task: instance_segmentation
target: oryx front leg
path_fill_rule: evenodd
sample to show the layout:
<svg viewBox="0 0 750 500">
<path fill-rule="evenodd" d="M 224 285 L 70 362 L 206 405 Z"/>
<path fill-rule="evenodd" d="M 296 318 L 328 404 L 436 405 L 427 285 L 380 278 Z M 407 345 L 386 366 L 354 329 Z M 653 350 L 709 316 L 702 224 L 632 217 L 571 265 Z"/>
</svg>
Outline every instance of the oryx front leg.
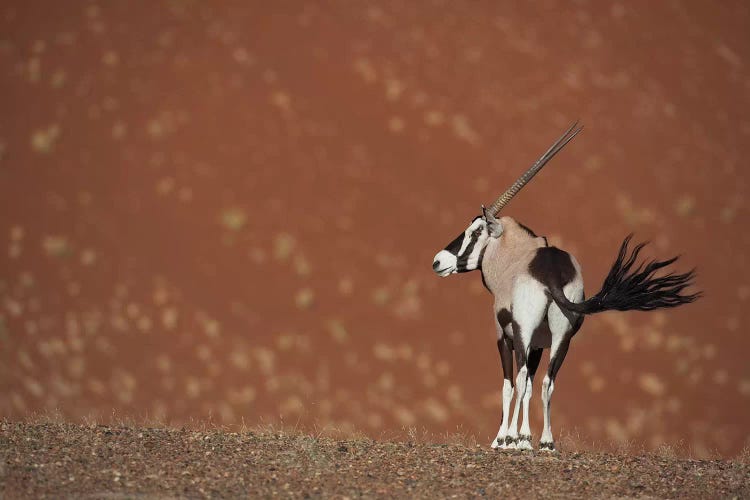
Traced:
<svg viewBox="0 0 750 500">
<path fill-rule="evenodd" d="M 512 340 L 503 334 L 502 329 L 499 334 L 503 337 L 497 342 L 502 364 L 504 376 L 502 394 L 502 419 L 499 431 L 492 443 L 492 448 L 497 448 L 506 449 L 510 443 L 506 443 L 506 439 L 508 432 L 508 426 L 510 419 L 510 406 L 513 395 L 513 384 L 512 380 L 513 374 L 513 363 Z"/>
<path fill-rule="evenodd" d="M 514 444 L 507 440 L 508 430 L 510 419 L 510 407 L 513 395 L 513 384 L 511 379 L 504 379 L 502 393 L 502 418 L 500 427 L 496 437 L 493 441 L 491 445 L 492 448 L 508 449 L 510 447 L 514 447 Z"/>
<path fill-rule="evenodd" d="M 531 390 L 529 363 L 530 347 L 533 334 L 544 318 L 549 302 L 543 286 L 534 279 L 522 279 L 516 284 L 513 295 L 513 317 L 514 347 L 518 369 L 518 374 L 516 378 L 516 401 L 510 429 L 508 435 L 516 444 L 517 449 L 532 449 L 530 428 L 528 422 L 528 409 L 525 413 L 524 423 L 519 436 L 518 431 L 518 421 L 521 405 L 525 398 L 527 390 Z"/>
</svg>

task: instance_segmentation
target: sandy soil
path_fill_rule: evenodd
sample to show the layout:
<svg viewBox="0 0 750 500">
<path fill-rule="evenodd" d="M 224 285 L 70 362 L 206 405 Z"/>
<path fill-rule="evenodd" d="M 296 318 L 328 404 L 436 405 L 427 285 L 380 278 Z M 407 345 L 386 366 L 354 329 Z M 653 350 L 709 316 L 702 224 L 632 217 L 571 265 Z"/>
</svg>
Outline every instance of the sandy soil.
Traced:
<svg viewBox="0 0 750 500">
<path fill-rule="evenodd" d="M 552 425 L 557 435 L 580 433 L 582 442 L 682 447 L 695 457 L 732 457 L 750 444 L 749 233 L 750 6 L 747 1 L 498 3 L 489 1 L 379 2 L 142 2 L 3 0 L 0 17 L 0 415 L 21 419 L 36 411 L 59 411 L 68 421 L 105 420 L 111 415 L 154 418 L 171 424 L 211 418 L 225 426 L 274 422 L 355 430 L 373 437 L 415 426 L 437 434 L 466 432 L 487 446 L 500 423 L 501 376 L 489 296 L 476 273 L 439 280 L 431 270 L 432 257 L 578 117 L 585 130 L 505 211 L 574 255 L 582 265 L 589 295 L 596 292 L 625 234 L 652 241 L 649 252 L 662 258 L 681 253 L 680 270 L 696 267 L 705 298 L 690 307 L 650 314 L 606 314 L 589 318 L 575 340 L 555 387 Z M 532 411 L 534 433 L 538 438 L 542 414 L 536 385 Z"/>
<path fill-rule="evenodd" d="M 637 456 L 587 453 L 547 453 L 497 452 L 457 445 L 443 445 L 407 442 L 379 442 L 368 439 L 337 440 L 298 434 L 177 430 L 55 424 L 26 424 L 3 422 L 0 426 L 0 491 L 4 498 L 105 498 L 252 497 L 347 498 L 361 497 L 442 498 L 450 497 L 531 498 L 747 498 L 750 494 L 750 464 L 740 462 L 688 460 L 652 455 Z"/>
</svg>

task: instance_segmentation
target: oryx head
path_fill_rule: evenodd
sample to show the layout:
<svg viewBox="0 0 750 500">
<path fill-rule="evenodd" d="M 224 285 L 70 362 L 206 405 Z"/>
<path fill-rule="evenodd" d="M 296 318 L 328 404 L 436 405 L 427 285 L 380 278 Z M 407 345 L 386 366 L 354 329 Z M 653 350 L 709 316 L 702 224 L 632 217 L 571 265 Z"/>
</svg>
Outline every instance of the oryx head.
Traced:
<svg viewBox="0 0 750 500">
<path fill-rule="evenodd" d="M 577 127 L 577 121 L 509 188 L 491 205 L 487 209 L 482 205 L 482 214 L 474 218 L 466 229 L 447 246 L 436 254 L 433 263 L 433 270 L 442 277 L 455 273 L 467 272 L 480 268 L 485 248 L 490 239 L 500 237 L 503 231 L 502 223 L 496 218 L 501 209 L 541 170 L 544 165 L 581 131 L 582 127 Z"/>
</svg>

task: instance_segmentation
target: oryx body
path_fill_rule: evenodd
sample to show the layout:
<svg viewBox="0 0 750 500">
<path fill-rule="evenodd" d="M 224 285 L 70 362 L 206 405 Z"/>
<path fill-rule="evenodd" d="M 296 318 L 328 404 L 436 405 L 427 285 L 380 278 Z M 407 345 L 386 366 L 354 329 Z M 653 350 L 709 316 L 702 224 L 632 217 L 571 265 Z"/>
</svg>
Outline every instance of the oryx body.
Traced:
<svg viewBox="0 0 750 500">
<path fill-rule="evenodd" d="M 494 297 L 494 313 L 498 347 L 504 372 L 502 422 L 492 447 L 532 449 L 528 412 L 532 383 L 544 348 L 550 348 L 550 362 L 541 388 L 544 416 L 544 426 L 539 449 L 554 450 L 549 411 L 555 378 L 565 358 L 571 339 L 581 326 L 585 315 L 612 309 L 623 310 L 649 310 L 662 307 L 672 307 L 695 300 L 700 294 L 682 295 L 682 291 L 691 284 L 693 273 L 654 277 L 655 272 L 677 260 L 653 261 L 631 270 L 643 245 L 638 246 L 628 255 L 630 237 L 626 238 L 600 292 L 585 301 L 581 269 L 575 258 L 563 250 L 550 246 L 545 237 L 538 237 L 529 229 L 510 217 L 495 218 L 502 207 L 563 147 L 579 132 L 574 125 L 504 194 L 480 216 L 474 218 L 465 231 L 434 257 L 433 268 L 440 277 L 480 269 L 485 285 Z M 516 399 L 512 419 L 509 411 L 514 388 L 513 367 L 514 354 L 517 367 L 515 382 Z M 518 423 L 523 404 L 523 419 L 519 434 Z"/>
</svg>

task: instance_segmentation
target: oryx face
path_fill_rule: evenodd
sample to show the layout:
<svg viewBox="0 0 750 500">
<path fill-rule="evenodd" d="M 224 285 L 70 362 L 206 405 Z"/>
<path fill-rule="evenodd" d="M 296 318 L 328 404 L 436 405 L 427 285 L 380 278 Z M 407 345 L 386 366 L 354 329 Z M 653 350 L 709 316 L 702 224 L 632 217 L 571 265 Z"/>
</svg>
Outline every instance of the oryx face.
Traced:
<svg viewBox="0 0 750 500">
<path fill-rule="evenodd" d="M 433 270 L 441 277 L 447 276 L 453 273 L 460 273 L 475 270 L 481 266 L 481 262 L 485 247 L 490 240 L 490 232 L 487 221 L 484 216 L 475 217 L 466 229 L 444 249 L 437 253 L 433 262 Z"/>
</svg>

